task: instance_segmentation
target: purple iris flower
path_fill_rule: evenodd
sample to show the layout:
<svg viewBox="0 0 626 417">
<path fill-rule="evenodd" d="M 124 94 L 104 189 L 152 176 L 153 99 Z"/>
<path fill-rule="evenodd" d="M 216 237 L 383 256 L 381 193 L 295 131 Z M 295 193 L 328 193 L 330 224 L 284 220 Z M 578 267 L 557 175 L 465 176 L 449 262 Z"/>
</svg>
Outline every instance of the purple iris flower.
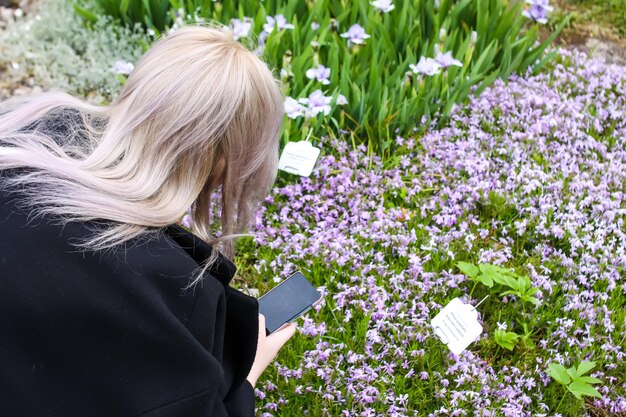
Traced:
<svg viewBox="0 0 626 417">
<path fill-rule="evenodd" d="M 284 104 L 284 110 L 289 118 L 295 119 L 305 114 L 306 108 L 300 104 L 294 99 L 290 97 L 286 97 Z"/>
<path fill-rule="evenodd" d="M 389 12 L 395 8 L 395 7 L 392 2 L 392 0 L 376 0 L 369 3 L 372 5 L 377 9 L 380 10 L 385 13 Z"/>
<path fill-rule="evenodd" d="M 268 33 L 272 32 L 275 26 L 276 26 L 278 30 L 290 29 L 294 29 L 294 25 L 287 22 L 283 14 L 279 14 L 274 17 L 270 16 L 266 16 L 266 22 L 263 26 L 264 30 Z"/>
<path fill-rule="evenodd" d="M 547 23 L 547 19 L 548 15 L 553 9 L 553 7 L 549 5 L 549 0 L 526 0 L 526 4 L 530 4 L 530 8 L 523 11 L 523 15 L 531 19 L 536 22 L 543 24 Z"/>
<path fill-rule="evenodd" d="M 244 17 L 242 20 L 238 19 L 231 19 L 231 25 L 233 32 L 234 39 L 237 40 L 242 37 L 247 37 L 251 31 L 252 23 L 251 19 L 248 17 Z"/>
<path fill-rule="evenodd" d="M 332 109 L 330 105 L 333 97 L 328 97 L 324 95 L 322 91 L 318 89 L 311 93 L 308 98 L 304 98 L 298 99 L 299 103 L 308 104 L 308 108 L 306 112 L 306 117 L 314 117 L 318 114 L 322 112 L 326 115 L 330 113 Z"/>
<path fill-rule="evenodd" d="M 413 64 L 409 65 L 411 69 L 414 73 L 418 73 L 424 75 L 432 76 L 440 73 L 442 67 L 435 59 L 431 58 L 421 57 L 417 65 Z"/>
<path fill-rule="evenodd" d="M 340 36 L 346 38 L 351 42 L 357 44 L 363 44 L 366 39 L 372 37 L 366 33 L 365 34 L 365 29 L 358 24 L 353 24 L 348 30 L 347 32 L 341 34 Z"/>
<path fill-rule="evenodd" d="M 452 53 L 453 52 L 449 51 L 444 54 L 437 52 L 437 57 L 436 55 L 435 59 L 437 62 L 443 69 L 447 69 L 451 66 L 455 66 L 462 67 L 463 65 L 460 61 L 453 58 Z"/>
<path fill-rule="evenodd" d="M 328 85 L 330 82 L 328 78 L 330 77 L 330 69 L 320 64 L 317 68 L 312 68 L 307 70 L 305 74 L 307 78 L 311 79 L 315 79 L 325 85 Z"/>
</svg>

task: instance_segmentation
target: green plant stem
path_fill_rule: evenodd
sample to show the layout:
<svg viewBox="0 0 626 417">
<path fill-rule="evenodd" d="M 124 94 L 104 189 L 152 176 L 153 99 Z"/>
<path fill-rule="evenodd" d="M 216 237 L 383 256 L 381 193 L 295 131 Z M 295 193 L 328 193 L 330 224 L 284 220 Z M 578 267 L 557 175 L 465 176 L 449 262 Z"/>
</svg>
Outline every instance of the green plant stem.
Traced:
<svg viewBox="0 0 626 417">
<path fill-rule="evenodd" d="M 477 281 L 474 281 L 474 284 L 471 291 L 470 292 L 469 297 L 471 297 L 478 283 Z"/>
<path fill-rule="evenodd" d="M 564 393 L 556 408 L 554 412 L 556 414 L 558 412 L 559 408 L 561 405 L 564 399 L 567 394 L 567 391 L 565 387 L 563 387 L 564 391 Z"/>
</svg>

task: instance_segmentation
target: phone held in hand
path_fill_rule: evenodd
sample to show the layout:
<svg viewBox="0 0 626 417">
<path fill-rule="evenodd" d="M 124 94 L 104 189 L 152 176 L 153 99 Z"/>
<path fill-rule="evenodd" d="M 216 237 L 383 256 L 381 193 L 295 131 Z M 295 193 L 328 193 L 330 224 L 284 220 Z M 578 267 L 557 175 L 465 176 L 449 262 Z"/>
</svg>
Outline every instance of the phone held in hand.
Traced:
<svg viewBox="0 0 626 417">
<path fill-rule="evenodd" d="M 306 279 L 302 273 L 296 272 L 277 286 L 259 298 L 259 312 L 265 316 L 266 328 L 266 332 L 268 335 L 274 332 L 285 324 L 294 321 L 320 302 L 323 299 L 321 293 Z"/>
</svg>

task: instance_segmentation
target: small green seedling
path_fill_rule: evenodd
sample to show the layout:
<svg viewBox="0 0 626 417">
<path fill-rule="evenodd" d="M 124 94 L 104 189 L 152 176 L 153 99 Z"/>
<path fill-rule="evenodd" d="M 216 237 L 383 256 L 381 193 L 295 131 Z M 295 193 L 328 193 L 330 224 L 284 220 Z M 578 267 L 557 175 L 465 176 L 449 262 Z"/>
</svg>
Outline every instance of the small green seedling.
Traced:
<svg viewBox="0 0 626 417">
<path fill-rule="evenodd" d="M 522 301 L 529 302 L 537 306 L 539 305 L 539 301 L 534 295 L 539 292 L 539 288 L 533 287 L 531 286 L 531 282 L 529 278 L 525 276 L 521 277 L 517 277 L 516 282 L 514 279 L 510 286 L 513 290 L 505 291 L 500 295 L 507 295 L 509 294 L 514 295 L 521 299 Z"/>
<path fill-rule="evenodd" d="M 457 265 L 459 269 L 474 281 L 482 283 L 489 288 L 493 287 L 494 283 L 498 283 L 504 285 L 510 284 L 514 281 L 515 273 L 511 270 L 500 267 L 496 265 L 488 264 L 480 264 L 477 266 L 473 264 L 465 262 L 458 262 Z"/>
<path fill-rule="evenodd" d="M 553 363 L 549 364 L 547 372 L 550 377 L 562 385 L 578 399 L 582 399 L 583 396 L 587 396 L 601 398 L 601 394 L 590 384 L 602 383 L 599 379 L 584 375 L 595 367 L 595 362 L 589 362 L 583 361 L 576 367 L 574 366 L 567 368 L 559 364 Z"/>
<path fill-rule="evenodd" d="M 467 262 L 458 262 L 457 265 L 460 270 L 475 282 L 479 282 L 491 289 L 496 283 L 512 289 L 504 292 L 500 295 L 515 295 L 523 301 L 538 305 L 540 301 L 534 296 L 540 289 L 531 286 L 531 280 L 526 276 L 519 276 L 513 270 L 504 268 L 491 264 L 480 264 L 477 266 Z"/>
<path fill-rule="evenodd" d="M 499 328 L 494 333 L 494 339 L 497 344 L 503 348 L 512 351 L 514 348 L 517 341 L 521 336 L 514 332 L 508 332 L 504 330 Z"/>
</svg>

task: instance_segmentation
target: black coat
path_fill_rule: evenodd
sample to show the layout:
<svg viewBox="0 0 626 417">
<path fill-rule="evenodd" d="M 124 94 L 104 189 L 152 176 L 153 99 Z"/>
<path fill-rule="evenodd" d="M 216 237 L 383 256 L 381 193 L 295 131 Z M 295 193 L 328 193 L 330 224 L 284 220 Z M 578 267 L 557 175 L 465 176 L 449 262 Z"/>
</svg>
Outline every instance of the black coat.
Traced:
<svg viewBox="0 0 626 417">
<path fill-rule="evenodd" d="M 195 417 L 254 416 L 254 394 L 252 386 L 245 380 L 256 353 L 259 305 L 255 299 L 228 287 L 236 268 L 223 256 L 192 292 L 181 293 L 197 267 L 212 252 L 209 245 L 177 225 L 166 227 L 156 238 L 142 239 L 121 249 L 96 253 L 79 251 L 69 243 L 92 234 L 89 223 L 73 222 L 63 227 L 47 217 L 31 219 L 20 205 L 21 195 L 0 190 L 0 416 L 127 417 Z"/>
</svg>

